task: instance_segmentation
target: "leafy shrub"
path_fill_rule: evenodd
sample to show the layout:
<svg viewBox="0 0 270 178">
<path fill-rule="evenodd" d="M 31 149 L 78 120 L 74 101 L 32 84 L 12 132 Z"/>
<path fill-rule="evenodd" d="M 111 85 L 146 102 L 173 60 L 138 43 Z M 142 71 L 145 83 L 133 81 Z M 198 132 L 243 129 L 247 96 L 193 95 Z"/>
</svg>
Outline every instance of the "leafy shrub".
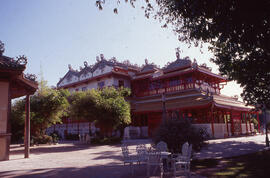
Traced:
<svg viewBox="0 0 270 178">
<path fill-rule="evenodd" d="M 79 135 L 77 134 L 73 134 L 69 133 L 71 134 L 67 134 L 65 138 L 68 140 L 79 140 Z"/>
<path fill-rule="evenodd" d="M 32 142 L 31 140 L 32 144 L 49 144 L 53 143 L 53 138 L 50 136 L 46 135 L 43 135 L 39 136 L 33 136 L 32 138 Z"/>
<path fill-rule="evenodd" d="M 91 140 L 91 144 L 102 145 L 106 145 L 117 144 L 121 143 L 121 138 L 119 137 L 106 137 L 102 138 L 96 137 L 97 138 L 92 138 Z"/>
<path fill-rule="evenodd" d="M 53 143 L 57 143 L 61 138 L 61 135 L 56 131 L 55 131 L 49 135 L 52 137 L 53 141 Z"/>
<path fill-rule="evenodd" d="M 182 148 L 181 148 L 184 143 L 187 142 L 193 145 L 193 147 L 192 147 L 195 151 L 199 151 L 204 144 L 204 140 L 206 140 L 209 136 L 205 130 L 195 128 L 188 119 L 182 119 L 178 120 L 174 119 L 171 119 L 164 121 L 156 131 L 153 137 L 153 140 L 155 144 L 156 144 L 161 141 L 162 141 L 166 142 L 170 151 L 176 153 L 180 153 Z"/>
</svg>

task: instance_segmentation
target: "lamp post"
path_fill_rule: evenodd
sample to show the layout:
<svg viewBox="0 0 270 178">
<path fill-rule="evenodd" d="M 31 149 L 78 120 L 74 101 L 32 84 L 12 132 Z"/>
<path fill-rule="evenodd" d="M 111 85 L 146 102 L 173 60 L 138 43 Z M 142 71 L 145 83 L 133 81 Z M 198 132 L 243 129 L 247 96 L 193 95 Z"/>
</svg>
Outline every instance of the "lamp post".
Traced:
<svg viewBox="0 0 270 178">
<path fill-rule="evenodd" d="M 166 119 L 166 98 L 165 93 L 162 93 L 162 110 L 163 108 L 162 113 L 162 121 L 165 121 Z"/>
</svg>

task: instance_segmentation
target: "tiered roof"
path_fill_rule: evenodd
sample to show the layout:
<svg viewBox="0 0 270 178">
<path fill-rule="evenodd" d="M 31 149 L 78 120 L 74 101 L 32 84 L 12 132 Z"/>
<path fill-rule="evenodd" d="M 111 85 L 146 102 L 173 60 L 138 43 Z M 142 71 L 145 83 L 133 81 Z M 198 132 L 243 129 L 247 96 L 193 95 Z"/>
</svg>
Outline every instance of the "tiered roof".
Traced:
<svg viewBox="0 0 270 178">
<path fill-rule="evenodd" d="M 84 67 L 81 67 L 80 70 L 81 71 L 75 70 L 69 64 L 69 70 L 65 75 L 64 77 L 60 79 L 61 80 L 57 83 L 57 87 L 64 79 L 65 78 L 71 76 L 75 76 L 79 78 L 80 76 L 88 73 L 92 73 L 97 69 L 102 69 L 106 67 L 106 66 L 115 67 L 120 68 L 118 69 L 123 69 L 127 71 L 133 71 L 138 72 L 140 69 L 141 68 L 136 65 L 131 64 L 128 60 L 121 62 L 117 61 L 114 57 L 108 60 L 104 58 L 105 57 L 101 54 L 99 58 L 97 55 L 96 62 L 94 65 L 88 65 L 86 61 L 84 63 Z M 94 77 L 92 78 L 88 78 L 87 80 L 93 79 Z M 115 72 L 118 73 L 116 71 L 112 71 L 114 74 Z M 122 74 L 125 75 L 127 74 Z"/>
<path fill-rule="evenodd" d="M 29 75 L 24 75 L 23 72 L 26 68 L 27 60 L 25 56 L 21 56 L 17 58 L 17 61 L 12 58 L 3 55 L 3 51 L 0 50 L 0 78 L 10 82 L 10 86 L 11 94 L 11 98 L 15 98 L 23 96 L 27 94 L 33 94 L 39 86 L 35 80 L 35 76 L 33 75 L 27 74 Z"/>
<path fill-rule="evenodd" d="M 175 75 L 180 75 L 196 71 L 206 76 L 212 76 L 212 80 L 218 82 L 226 82 L 227 80 L 226 78 L 221 76 L 217 74 L 212 73 L 210 68 L 209 68 L 204 64 L 199 66 L 196 61 L 192 62 L 188 57 L 181 59 L 178 54 L 176 60 L 172 62 L 167 64 L 165 67 L 161 68 L 157 67 L 154 63 L 148 63 L 147 59 L 145 60 L 145 64 L 141 66 L 130 64 L 130 61 L 118 62 L 114 57 L 108 60 L 107 61 L 101 53 L 100 58 L 98 56 L 94 65 L 88 65 L 87 62 L 84 62 L 84 67 L 81 67 L 80 71 L 72 69 L 72 68 L 69 64 L 69 70 L 63 78 L 61 78 L 57 85 L 58 86 L 63 80 L 65 78 L 69 76 L 75 76 L 79 78 L 82 75 L 89 73 L 93 73 L 97 68 L 101 69 L 106 66 L 117 67 L 126 70 L 131 70 L 136 73 L 134 76 L 130 76 L 132 80 L 138 80 L 148 78 L 152 80 L 156 80 L 164 78 L 171 77 Z"/>
<path fill-rule="evenodd" d="M 17 60 L 17 61 L 12 58 L 6 56 L 0 55 L 0 69 L 9 70 L 17 70 L 22 71 L 26 68 L 24 63 L 19 62 L 22 60 Z"/>
</svg>

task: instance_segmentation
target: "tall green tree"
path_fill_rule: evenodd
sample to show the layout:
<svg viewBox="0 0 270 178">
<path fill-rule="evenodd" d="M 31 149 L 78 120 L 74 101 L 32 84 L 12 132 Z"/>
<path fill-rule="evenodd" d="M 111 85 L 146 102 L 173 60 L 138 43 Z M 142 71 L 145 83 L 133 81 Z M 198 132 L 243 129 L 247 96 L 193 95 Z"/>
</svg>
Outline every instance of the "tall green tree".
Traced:
<svg viewBox="0 0 270 178">
<path fill-rule="evenodd" d="M 233 0 L 157 0 L 153 1 L 145 0 L 146 4 L 144 8 L 146 16 L 149 17 L 151 14 L 162 22 L 164 27 L 171 26 L 178 35 L 179 40 L 197 45 L 208 43 L 211 45 L 210 49 L 214 54 L 212 61 L 218 65 L 221 74 L 226 75 L 231 80 L 236 80 L 243 88 L 242 98 L 249 104 L 265 104 L 267 108 L 270 108 L 270 18 L 270 0 L 253 1 Z M 97 0 L 96 5 L 101 9 L 105 1 Z M 133 5 L 136 0 L 125 0 Z M 113 11 L 118 12 L 117 9 Z"/>
<path fill-rule="evenodd" d="M 54 124 L 59 123 L 61 123 L 61 118 L 65 116 L 67 116 L 67 111 L 69 104 L 67 98 L 69 94 L 68 90 L 63 90 L 47 89 L 46 92 L 39 93 L 39 92 L 31 97 L 30 105 L 31 111 L 31 132 L 35 135 L 44 135 L 47 128 Z"/>
<path fill-rule="evenodd" d="M 124 98 L 130 95 L 130 90 L 122 88 L 121 89 L 116 89 L 111 87 L 105 88 L 101 90 L 94 90 L 94 89 L 87 91 L 76 92 L 72 94 L 69 98 L 70 104 L 70 117 L 80 119 L 85 119 L 91 122 L 95 122 L 95 123 L 103 128 L 105 133 L 109 132 L 111 129 L 115 129 L 128 124 L 131 122 L 130 113 L 130 107 L 129 103 Z"/>
<path fill-rule="evenodd" d="M 32 136 L 39 136 L 44 135 L 47 128 L 56 123 L 61 122 L 61 118 L 67 115 L 67 112 L 69 104 L 67 97 L 69 96 L 69 92 L 66 90 L 59 90 L 51 89 L 45 85 L 43 85 L 47 87 L 42 87 L 42 90 L 39 88 L 37 92 L 32 96 L 30 98 L 30 109 L 31 107 L 30 116 L 30 127 Z M 13 135 L 17 137 L 18 140 L 20 136 L 23 136 L 24 130 L 23 132 L 24 127 L 25 113 L 25 99 L 21 99 L 16 101 L 12 104 L 11 117 L 11 123 L 12 131 Z"/>
</svg>

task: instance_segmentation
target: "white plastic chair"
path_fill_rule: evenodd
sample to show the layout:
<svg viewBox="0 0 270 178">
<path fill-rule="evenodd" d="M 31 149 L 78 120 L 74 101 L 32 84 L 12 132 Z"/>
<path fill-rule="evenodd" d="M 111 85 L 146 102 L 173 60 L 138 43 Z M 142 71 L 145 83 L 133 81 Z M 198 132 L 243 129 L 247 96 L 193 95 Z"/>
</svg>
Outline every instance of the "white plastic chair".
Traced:
<svg viewBox="0 0 270 178">
<path fill-rule="evenodd" d="M 146 163 L 147 161 L 147 149 L 145 145 L 143 144 L 138 145 L 136 146 L 136 150 L 138 158 L 138 162 L 139 164 L 142 163 Z"/>
<path fill-rule="evenodd" d="M 161 141 L 156 145 L 156 149 L 161 152 L 166 152 L 168 150 L 167 145 L 165 142 Z"/>
<path fill-rule="evenodd" d="M 123 161 L 124 165 L 129 164 L 130 166 L 132 176 L 134 173 L 134 166 L 133 168 L 134 163 L 138 163 L 139 161 L 137 155 L 130 155 L 128 148 L 128 146 L 127 145 L 123 145 L 121 146 L 123 157 Z"/>
<path fill-rule="evenodd" d="M 150 174 L 150 169 L 153 165 L 155 167 L 154 172 L 155 173 L 158 167 L 159 169 L 160 167 L 160 174 L 162 175 L 160 175 L 162 178 L 163 174 L 163 165 L 161 157 L 160 152 L 156 150 L 151 150 L 153 149 L 149 150 L 148 154 L 147 165 L 147 175 L 149 178 Z"/>
<path fill-rule="evenodd" d="M 186 145 L 184 144 L 182 147 L 182 154 L 177 156 L 173 161 L 172 165 L 174 177 L 179 173 L 183 173 L 187 174 L 186 176 L 190 177 L 190 164 L 192 152 L 192 144 L 188 146 L 188 149 L 186 149 Z"/>
</svg>

